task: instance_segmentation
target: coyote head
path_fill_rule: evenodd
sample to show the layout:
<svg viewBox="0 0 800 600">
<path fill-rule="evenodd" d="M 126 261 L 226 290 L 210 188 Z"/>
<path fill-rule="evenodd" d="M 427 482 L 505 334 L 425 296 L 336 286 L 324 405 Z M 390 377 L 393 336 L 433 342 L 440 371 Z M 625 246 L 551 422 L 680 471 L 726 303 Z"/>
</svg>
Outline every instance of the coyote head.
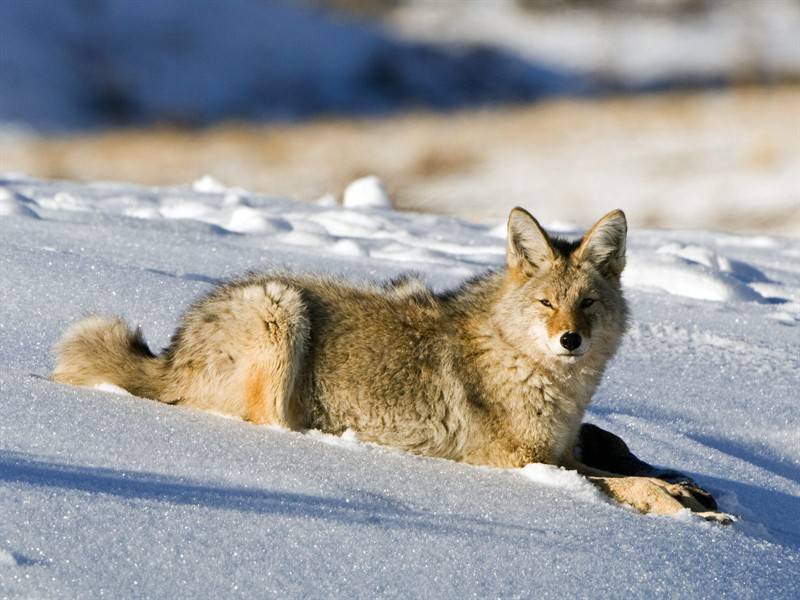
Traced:
<svg viewBox="0 0 800 600">
<path fill-rule="evenodd" d="M 614 353 L 625 330 L 627 311 L 621 288 L 620 277 L 624 267 L 627 225 L 624 214 L 618 209 L 602 217 L 577 243 L 550 237 L 530 214 L 521 208 L 515 208 L 509 215 L 506 284 L 499 307 L 502 313 L 500 323 L 506 338 L 518 348 L 533 356 L 552 361 L 581 362 L 591 357 L 605 361 Z"/>
</svg>

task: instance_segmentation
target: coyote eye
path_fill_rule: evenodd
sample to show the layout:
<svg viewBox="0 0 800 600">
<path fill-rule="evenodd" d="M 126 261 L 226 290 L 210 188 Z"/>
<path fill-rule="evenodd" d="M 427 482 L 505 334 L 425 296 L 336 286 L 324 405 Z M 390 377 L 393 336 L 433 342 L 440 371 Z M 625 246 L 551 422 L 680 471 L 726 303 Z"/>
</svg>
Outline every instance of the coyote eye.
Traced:
<svg viewBox="0 0 800 600">
<path fill-rule="evenodd" d="M 585 298 L 585 299 L 581 301 L 580 306 L 582 308 L 587 308 L 594 304 L 595 300 L 591 298 Z"/>
<path fill-rule="evenodd" d="M 552 305 L 550 301 L 546 299 L 541 299 L 540 302 L 543 305 L 549 308 L 552 308 Z"/>
</svg>

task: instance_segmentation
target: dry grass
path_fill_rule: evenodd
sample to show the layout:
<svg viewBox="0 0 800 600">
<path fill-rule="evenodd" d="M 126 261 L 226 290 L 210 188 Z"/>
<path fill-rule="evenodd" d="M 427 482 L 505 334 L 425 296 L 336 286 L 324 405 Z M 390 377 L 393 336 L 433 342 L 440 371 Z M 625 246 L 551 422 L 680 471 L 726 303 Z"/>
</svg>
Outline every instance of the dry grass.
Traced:
<svg viewBox="0 0 800 600">
<path fill-rule="evenodd" d="M 328 193 L 339 194 L 350 179 L 372 172 L 385 179 L 400 208 L 456 214 L 478 219 L 499 217 L 515 204 L 528 205 L 544 218 L 584 223 L 609 206 L 631 206 L 634 224 L 656 226 L 691 226 L 783 230 L 800 227 L 800 192 L 797 188 L 800 159 L 800 87 L 784 87 L 590 101 L 562 101 L 519 108 L 449 114 L 414 114 L 384 119 L 319 121 L 296 125 L 228 124 L 200 131 L 160 129 L 109 132 L 77 137 L 0 140 L 0 171 L 20 171 L 41 177 L 86 180 L 123 180 L 155 185 L 182 184 L 209 173 L 227 184 L 310 201 Z M 689 205 L 677 217 L 668 205 L 676 200 Z"/>
</svg>

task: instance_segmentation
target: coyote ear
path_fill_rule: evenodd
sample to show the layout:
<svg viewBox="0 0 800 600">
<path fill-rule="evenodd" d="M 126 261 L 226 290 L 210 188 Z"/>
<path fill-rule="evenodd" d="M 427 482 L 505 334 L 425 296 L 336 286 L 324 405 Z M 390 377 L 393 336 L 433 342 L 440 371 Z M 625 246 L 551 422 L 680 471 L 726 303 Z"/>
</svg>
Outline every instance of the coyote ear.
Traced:
<svg viewBox="0 0 800 600">
<path fill-rule="evenodd" d="M 584 236 L 577 251 L 578 259 L 591 262 L 606 277 L 619 278 L 625 266 L 627 223 L 624 213 L 620 210 L 615 210 L 602 217 Z"/>
<path fill-rule="evenodd" d="M 548 235 L 541 227 L 534 217 L 525 210 L 518 207 L 511 211 L 508 222 L 507 262 L 509 269 L 518 270 L 529 276 L 539 269 L 553 261 L 554 255 Z"/>
</svg>

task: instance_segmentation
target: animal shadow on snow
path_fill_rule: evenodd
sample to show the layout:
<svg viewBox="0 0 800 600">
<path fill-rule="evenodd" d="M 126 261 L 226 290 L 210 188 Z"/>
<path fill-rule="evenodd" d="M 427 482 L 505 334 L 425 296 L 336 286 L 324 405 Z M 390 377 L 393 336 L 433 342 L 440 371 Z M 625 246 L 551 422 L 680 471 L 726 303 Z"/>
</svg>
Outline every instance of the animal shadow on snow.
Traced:
<svg viewBox="0 0 800 600">
<path fill-rule="evenodd" d="M 723 509 L 738 513 L 738 507 L 726 506 L 725 493 L 733 493 L 738 504 L 745 512 L 741 514 L 742 522 L 733 527 L 754 538 L 766 538 L 768 541 L 792 548 L 800 549 L 800 503 L 797 496 L 747 483 L 705 475 L 697 475 L 696 479 L 701 481 L 716 495 L 720 497 Z M 694 472 L 689 475 L 695 477 Z"/>
<path fill-rule="evenodd" d="M 386 529 L 409 529 L 444 535 L 482 534 L 494 537 L 501 536 L 517 539 L 536 533 L 545 532 L 518 523 L 508 524 L 474 518 L 448 515 L 446 523 L 432 518 L 424 512 L 413 509 L 396 500 L 384 495 L 359 491 L 349 494 L 347 499 L 284 491 L 276 491 L 220 485 L 146 472 L 121 471 L 114 469 L 61 464 L 39 459 L 23 453 L 0 450 L 0 481 L 14 482 L 135 499 L 254 513 L 265 515 L 278 515 L 300 518 L 313 518 L 347 524 L 364 524 Z"/>
<path fill-rule="evenodd" d="M 742 515 L 746 520 L 750 520 L 763 524 L 777 542 L 800 548 L 800 501 L 796 496 L 733 480 L 721 479 L 706 475 L 697 475 L 697 479 L 707 483 L 716 493 L 733 492 L 738 503 L 750 513 Z M 782 462 L 774 458 L 756 453 L 744 446 L 735 442 L 710 436 L 693 434 L 690 437 L 702 444 L 756 466 L 776 476 L 800 483 L 800 467 L 790 462 Z"/>
</svg>

